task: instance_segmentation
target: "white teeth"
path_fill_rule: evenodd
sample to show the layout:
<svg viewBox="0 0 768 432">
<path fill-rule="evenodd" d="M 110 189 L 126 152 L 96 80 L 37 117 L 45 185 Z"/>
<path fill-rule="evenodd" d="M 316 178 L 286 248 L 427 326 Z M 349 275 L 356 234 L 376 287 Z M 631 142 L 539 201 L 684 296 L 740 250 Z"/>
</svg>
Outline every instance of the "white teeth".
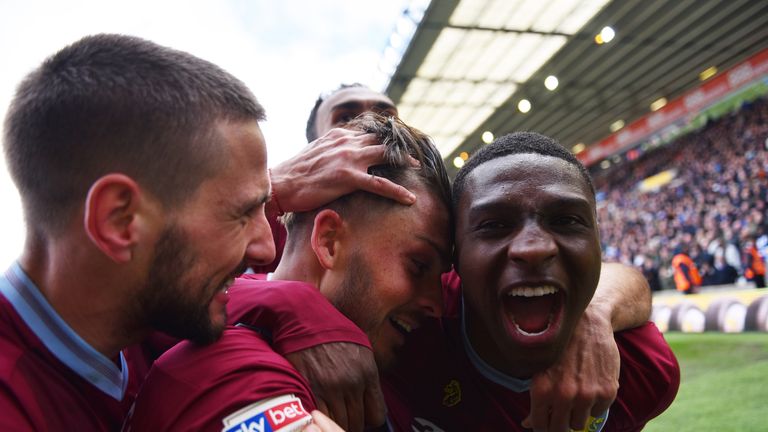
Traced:
<svg viewBox="0 0 768 432">
<path fill-rule="evenodd" d="M 401 327 L 403 329 L 408 333 L 412 332 L 412 326 L 405 322 L 397 318 L 391 318 L 391 320 Z"/>
<path fill-rule="evenodd" d="M 507 295 L 509 296 L 536 297 L 553 294 L 557 292 L 557 288 L 548 284 L 543 286 L 529 287 L 518 287 L 511 290 Z"/>
</svg>

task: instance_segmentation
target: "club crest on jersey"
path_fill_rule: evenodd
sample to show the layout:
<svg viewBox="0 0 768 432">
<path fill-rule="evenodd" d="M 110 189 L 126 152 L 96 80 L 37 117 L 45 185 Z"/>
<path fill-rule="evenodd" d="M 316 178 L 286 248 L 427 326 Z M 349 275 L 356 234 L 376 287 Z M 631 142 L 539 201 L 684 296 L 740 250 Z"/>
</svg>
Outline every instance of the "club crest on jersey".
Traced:
<svg viewBox="0 0 768 432">
<path fill-rule="evenodd" d="M 457 405 L 461 400 L 461 388 L 459 382 L 456 380 L 451 380 L 444 388 L 443 405 L 447 407 L 451 407 Z"/>
<path fill-rule="evenodd" d="M 596 417 L 590 416 L 587 421 L 584 429 L 579 430 L 573 432 L 601 432 L 606 424 L 609 412 L 607 409 L 604 413 Z"/>
<path fill-rule="evenodd" d="M 252 404 L 224 418 L 222 432 L 291 432 L 300 430 L 312 421 L 311 415 L 304 409 L 299 399 L 293 395 L 285 395 Z"/>
</svg>

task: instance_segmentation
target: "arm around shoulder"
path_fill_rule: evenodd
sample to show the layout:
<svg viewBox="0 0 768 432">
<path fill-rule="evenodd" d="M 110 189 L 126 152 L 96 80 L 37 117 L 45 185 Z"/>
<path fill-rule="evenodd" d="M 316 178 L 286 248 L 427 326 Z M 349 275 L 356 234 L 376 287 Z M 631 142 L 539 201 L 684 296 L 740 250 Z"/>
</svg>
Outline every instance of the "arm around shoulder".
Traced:
<svg viewBox="0 0 768 432">
<path fill-rule="evenodd" d="M 642 325 L 649 320 L 651 312 L 651 300 L 650 287 L 641 272 L 634 268 L 626 265 L 615 263 L 603 263 L 599 282 L 593 298 L 585 313 L 596 313 L 609 318 L 614 332 Z"/>
</svg>

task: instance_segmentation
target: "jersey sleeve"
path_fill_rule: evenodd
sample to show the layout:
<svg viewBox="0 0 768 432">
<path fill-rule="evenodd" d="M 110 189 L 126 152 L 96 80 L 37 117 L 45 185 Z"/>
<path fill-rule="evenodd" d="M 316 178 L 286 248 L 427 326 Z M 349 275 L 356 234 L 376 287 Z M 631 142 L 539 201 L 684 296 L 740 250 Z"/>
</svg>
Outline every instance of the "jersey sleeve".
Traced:
<svg viewBox="0 0 768 432">
<path fill-rule="evenodd" d="M 0 430 L 12 432 L 19 431 L 34 431 L 40 427 L 34 425 L 28 417 L 31 414 L 21 406 L 12 391 L 7 388 L 5 383 L 0 383 L 0 414 Z"/>
<path fill-rule="evenodd" d="M 348 342 L 371 348 L 370 342 L 364 332 L 337 310 L 333 306 L 317 289 L 306 283 L 276 281 L 270 282 L 241 278 L 229 289 L 228 318 L 231 325 L 242 324 L 266 333 L 277 353 L 284 355 L 325 343 Z"/>
<path fill-rule="evenodd" d="M 616 401 L 611 405 L 607 430 L 614 431 L 639 431 L 650 420 L 656 417 L 669 407 L 677 394 L 680 382 L 680 368 L 673 352 L 653 322 L 648 322 L 642 326 L 616 333 L 615 336 L 621 358 L 620 385 Z"/>
<path fill-rule="evenodd" d="M 276 354 L 260 336 L 247 329 L 228 328 L 219 342 L 201 348 L 187 341 L 171 349 L 156 362 L 147 378 L 123 427 L 123 431 L 174 430 L 219 431 L 262 430 L 277 430 L 289 425 L 307 424 L 311 419 L 310 412 L 317 407 L 307 382 L 285 359 Z"/>
</svg>

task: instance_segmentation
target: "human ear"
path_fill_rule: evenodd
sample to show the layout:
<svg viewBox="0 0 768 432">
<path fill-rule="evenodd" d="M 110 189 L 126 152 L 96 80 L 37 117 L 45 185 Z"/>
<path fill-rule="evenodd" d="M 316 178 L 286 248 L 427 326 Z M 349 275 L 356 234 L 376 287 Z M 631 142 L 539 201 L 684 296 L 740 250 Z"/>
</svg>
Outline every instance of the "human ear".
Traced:
<svg viewBox="0 0 768 432">
<path fill-rule="evenodd" d="M 141 205 L 141 190 L 138 184 L 131 178 L 125 175 L 113 173 L 105 175 L 92 184 L 86 199 L 84 221 L 86 233 L 90 239 L 104 254 L 117 263 L 122 263 L 130 261 L 133 255 L 133 249 L 138 240 L 137 223 L 137 213 Z"/>
<path fill-rule="evenodd" d="M 336 211 L 328 209 L 324 209 L 315 216 L 311 237 L 311 246 L 320 264 L 326 269 L 332 269 L 338 260 L 340 243 L 345 229 L 343 219 Z"/>
</svg>

